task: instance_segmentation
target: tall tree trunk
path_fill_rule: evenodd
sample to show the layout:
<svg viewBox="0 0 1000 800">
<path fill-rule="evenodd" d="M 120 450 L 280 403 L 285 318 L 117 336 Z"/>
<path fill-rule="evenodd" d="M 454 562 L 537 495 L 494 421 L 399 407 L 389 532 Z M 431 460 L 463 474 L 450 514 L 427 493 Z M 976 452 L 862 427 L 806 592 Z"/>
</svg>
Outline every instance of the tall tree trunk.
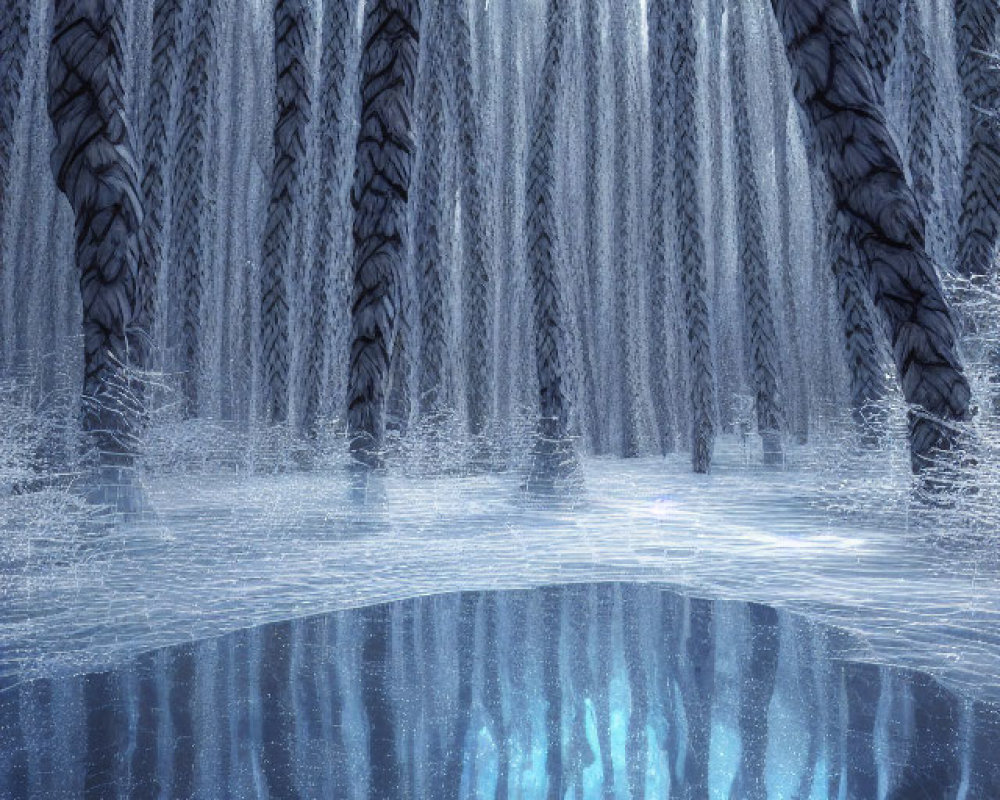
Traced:
<svg viewBox="0 0 1000 800">
<path fill-rule="evenodd" d="M 881 429 L 885 425 L 880 407 L 885 395 L 882 360 L 880 356 L 879 335 L 866 288 L 856 240 L 849 230 L 850 223 L 844 213 L 834 212 L 831 238 L 833 258 L 832 266 L 840 309 L 845 351 L 849 375 L 852 414 L 865 442 L 874 446 L 881 441 Z"/>
<path fill-rule="evenodd" d="M 196 417 L 199 412 L 198 384 L 201 373 L 200 321 L 204 278 L 207 270 L 208 252 L 206 185 L 206 151 L 208 140 L 209 85 L 215 42 L 214 2 L 196 1 L 190 4 L 185 15 L 182 51 L 186 59 L 178 117 L 179 123 L 178 149 L 173 182 L 176 192 L 177 214 L 174 229 L 177 235 L 176 256 L 180 259 L 181 303 L 182 412 L 185 417 Z"/>
<path fill-rule="evenodd" d="M 956 0 L 955 6 L 958 71 L 966 103 L 966 151 L 962 184 L 963 194 L 959 232 L 957 269 L 960 274 L 976 278 L 990 274 L 995 247 L 1000 230 L 1000 123 L 995 116 L 1000 105 L 1000 77 L 990 59 L 997 46 L 996 30 L 1000 12 L 995 0 Z"/>
<path fill-rule="evenodd" d="M 180 38 L 181 0 L 157 0 L 153 12 L 153 43 L 150 68 L 151 78 L 148 93 L 148 108 L 144 132 L 144 159 L 142 185 L 145 212 L 142 253 L 143 305 L 142 312 L 144 329 L 152 332 L 155 307 L 156 285 L 163 275 L 167 256 L 167 235 L 163 227 L 170 200 L 166 192 L 165 182 L 173 148 L 168 138 L 171 129 L 172 95 L 178 75 L 177 66 Z"/>
<path fill-rule="evenodd" d="M 909 134 L 908 138 L 909 166 L 912 185 L 925 220 L 929 225 L 937 213 L 935 194 L 934 123 L 937 112 L 937 97 L 935 83 L 934 65 L 929 55 L 927 38 L 921 18 L 919 0 L 907 0 L 905 45 L 909 67 L 911 89 L 908 106 Z"/>
<path fill-rule="evenodd" d="M 695 472 L 706 473 L 710 468 L 715 435 L 713 416 L 714 381 L 706 281 L 705 250 L 701 229 L 702 215 L 698 189 L 698 168 L 697 83 L 696 66 L 697 48 L 692 5 L 692 0 L 681 0 L 676 11 L 676 26 L 672 64 L 675 77 L 675 181 L 681 273 L 691 375 L 692 442 L 692 464 Z"/>
<path fill-rule="evenodd" d="M 601 356 L 604 349 L 600 340 L 603 329 L 601 324 L 603 300 L 602 296 L 601 195 L 600 171 L 602 164 L 601 133 L 601 78 L 606 49 L 602 41 L 602 31 L 606 25 L 606 11 L 604 0 L 584 0 L 582 29 L 584 76 L 583 108 L 584 128 L 585 191 L 583 196 L 585 231 L 586 292 L 590 318 L 593 324 L 592 370 L 595 377 L 593 389 L 597 396 L 597 407 L 605 412 L 598 413 L 592 423 L 592 447 L 597 454 L 607 452 L 609 445 L 609 434 L 606 421 L 608 404 L 605 388 L 606 380 L 602 367 L 604 360 Z"/>
<path fill-rule="evenodd" d="M 879 96 L 883 98 L 885 85 L 897 51 L 896 43 L 901 21 L 901 0 L 860 0 L 859 6 L 862 30 L 866 38 L 865 54 L 867 59 L 867 64 Z"/>
<path fill-rule="evenodd" d="M 339 241 L 332 225 L 340 221 L 339 214 L 344 160 L 342 151 L 344 99 L 350 44 L 354 29 L 357 4 L 351 0 L 325 0 L 323 11 L 320 72 L 318 89 L 319 127 L 319 184 L 316 196 L 317 206 L 314 259 L 311 267 L 309 309 L 310 326 L 307 335 L 307 349 L 305 361 L 305 393 L 300 430 L 308 436 L 315 437 L 325 388 L 325 361 L 326 345 L 331 333 L 327 322 L 331 303 L 339 302 L 338 286 L 340 255 L 333 251 Z"/>
<path fill-rule="evenodd" d="M 738 243 L 744 314 L 744 336 L 749 353 L 749 370 L 756 408 L 758 432 L 763 439 L 764 463 L 779 464 L 782 458 L 781 434 L 783 410 L 778 388 L 779 353 L 770 286 L 770 271 L 764 237 L 764 225 L 757 178 L 754 170 L 744 54 L 745 38 L 740 0 L 735 0 L 730 8 L 729 35 L 730 79 L 737 157 L 737 190 Z"/>
<path fill-rule="evenodd" d="M 670 68 L 672 4 L 669 0 L 649 0 L 647 7 L 652 132 L 651 233 L 649 312 L 650 357 L 649 362 L 654 406 L 660 438 L 660 449 L 664 455 L 673 451 L 675 434 L 670 391 L 670 352 L 668 330 L 669 269 L 673 268 L 673 253 L 668 250 L 668 236 L 666 215 L 668 204 L 674 206 L 669 153 L 673 146 L 671 98 L 673 88 Z"/>
<path fill-rule="evenodd" d="M 997 275 L 996 247 L 1000 232 L 1000 119 L 1000 77 L 995 62 L 998 44 L 997 27 L 1000 16 L 1000 8 L 994 0 L 955 0 L 958 71 L 965 99 L 965 156 L 962 181 L 962 201 L 957 248 L 957 272 L 971 280 L 973 290 L 982 287 Z M 994 413 L 1000 413 L 1000 344 L 987 342 L 983 355 L 988 363 L 991 400 Z M 975 313 L 965 313 L 966 328 L 975 333 L 991 322 Z"/>
<path fill-rule="evenodd" d="M 267 422 L 284 423 L 288 414 L 290 344 L 288 283 L 295 253 L 296 228 L 304 197 L 303 175 L 306 164 L 306 131 L 311 112 L 309 73 L 310 38 L 312 31 L 311 6 L 306 0 L 276 0 L 274 11 L 274 48 L 276 75 L 277 111 L 274 133 L 274 158 L 268 211 L 263 250 L 261 298 L 261 326 L 264 408 Z"/>
<path fill-rule="evenodd" d="M 385 394 L 397 326 L 397 315 L 401 299 L 407 230 L 407 203 L 413 147 L 410 118 L 418 57 L 420 6 L 418 0 L 377 0 L 366 11 L 361 62 L 361 115 L 352 201 L 355 213 L 353 228 L 355 251 L 352 314 L 353 325 L 348 392 L 348 419 L 352 451 L 361 462 L 376 464 L 384 433 Z"/>
<path fill-rule="evenodd" d="M 458 166 L 461 197 L 461 215 L 464 263 L 462 271 L 463 335 L 467 384 L 466 397 L 470 432 L 477 435 L 484 431 L 489 406 L 491 317 L 489 299 L 491 291 L 487 249 L 485 195 L 481 168 L 485 158 L 481 148 L 480 123 L 481 105 L 473 80 L 472 48 L 468 0 L 449 0 L 450 12 L 445 29 L 451 31 L 452 79 L 455 83 L 455 108 L 458 125 Z"/>
<path fill-rule="evenodd" d="M 125 111 L 123 7 L 119 2 L 90 0 L 55 0 L 54 29 L 48 61 L 49 111 L 57 140 L 50 159 L 58 187 L 68 198 L 75 216 L 76 260 L 80 275 L 84 340 L 83 427 L 99 453 L 99 466 L 109 468 L 106 477 L 133 464 L 142 405 L 141 389 L 130 380 L 129 370 L 144 366 L 144 333 L 140 328 L 142 301 L 138 254 L 142 220 L 141 193 L 134 132 Z"/>
<path fill-rule="evenodd" d="M 970 390 L 957 352 L 955 327 L 937 276 L 924 248 L 923 217 L 905 177 L 864 59 L 860 35 L 848 0 L 772 0 L 796 80 L 796 95 L 812 124 L 811 146 L 817 149 L 825 165 L 836 204 L 852 218 L 858 230 L 870 289 L 876 306 L 886 319 L 903 394 L 910 406 L 911 461 L 914 471 L 920 471 L 932 461 L 936 449 L 951 450 L 958 444 L 955 423 L 969 418 Z"/>
<path fill-rule="evenodd" d="M 420 149 L 416 187 L 418 204 L 415 214 L 415 269 L 417 278 L 421 339 L 418 375 L 418 402 L 421 415 L 432 420 L 442 411 L 448 396 L 446 386 L 447 372 L 445 364 L 447 353 L 446 282 L 443 234 L 448 227 L 443 217 L 445 101 L 445 66 L 442 50 L 441 15 L 435 3 L 424 24 L 426 53 L 423 66 L 423 77 Z"/>
<path fill-rule="evenodd" d="M 635 183 L 630 165 L 631 150 L 637 145 L 629 102 L 634 70 L 629 41 L 629 5 L 615 9 L 611 16 L 611 44 L 613 79 L 614 132 L 613 137 L 613 184 L 615 196 L 612 236 L 613 339 L 614 343 L 611 382 L 617 389 L 613 410 L 620 420 L 620 438 L 614 449 L 623 457 L 632 458 L 639 455 L 639 382 L 635 374 L 633 311 L 630 300 L 636 288 L 638 267 L 631 231 L 632 215 L 638 210 L 628 200 Z"/>
<path fill-rule="evenodd" d="M 774 81 L 772 95 L 775 113 L 774 147 L 775 173 L 778 196 L 779 232 L 779 267 L 789 353 L 787 363 L 790 368 L 784 377 L 789 398 L 788 413 L 791 430 L 800 445 L 808 441 L 810 418 L 810 395 L 807 373 L 808 368 L 802 345 L 802 329 L 799 322 L 800 311 L 791 262 L 791 234 L 790 161 L 788 155 L 788 129 L 790 101 L 788 87 L 779 79 Z M 777 75 L 783 75 L 785 62 L 780 31 L 776 31 L 772 53 L 772 67 Z"/>
<path fill-rule="evenodd" d="M 14 142 L 15 124 L 21 93 L 30 36 L 29 25 L 30 9 L 27 0 L 13 0 L 4 4 L 4 8 L 0 10 L 0 228 L 2 228 L 6 202 L 7 185 Z"/>
<path fill-rule="evenodd" d="M 556 257 L 557 228 L 554 201 L 556 123 L 565 17 L 564 0 L 548 0 L 545 53 L 536 92 L 528 158 L 527 191 L 527 222 L 528 266 L 532 296 L 537 377 L 540 393 L 539 456 L 550 459 L 550 464 L 535 464 L 544 473 L 565 469 L 568 404 L 564 391 L 566 360 L 562 279 Z"/>
</svg>

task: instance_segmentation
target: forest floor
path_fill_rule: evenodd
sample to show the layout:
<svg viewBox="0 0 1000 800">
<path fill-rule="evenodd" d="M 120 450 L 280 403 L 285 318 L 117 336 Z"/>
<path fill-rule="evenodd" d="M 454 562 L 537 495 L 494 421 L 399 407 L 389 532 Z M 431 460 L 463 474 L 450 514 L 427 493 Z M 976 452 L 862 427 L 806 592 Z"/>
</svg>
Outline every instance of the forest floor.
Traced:
<svg viewBox="0 0 1000 800">
<path fill-rule="evenodd" d="M 792 450 L 785 469 L 764 469 L 736 437 L 722 439 L 711 475 L 691 475 L 686 455 L 638 459 L 591 458 L 584 460 L 582 486 L 557 498 L 529 495 L 516 472 L 419 476 L 400 469 L 360 475 L 342 467 L 271 475 L 153 475 L 146 486 L 153 513 L 138 521 L 92 523 L 55 536 L 44 522 L 4 531 L 0 568 L 0 675 L 19 669 L 24 676 L 99 668 L 138 652 L 268 622 L 410 597 L 468 589 L 520 588 L 555 583 L 613 581 L 657 583 L 698 595 L 761 602 L 832 625 L 852 634 L 854 657 L 928 672 L 981 699 L 1000 702 L 1000 572 L 994 541 L 929 523 L 894 497 L 894 484 L 883 476 L 870 502 L 859 501 L 872 479 L 809 449 Z M 852 498 L 862 512 L 846 511 Z"/>
</svg>

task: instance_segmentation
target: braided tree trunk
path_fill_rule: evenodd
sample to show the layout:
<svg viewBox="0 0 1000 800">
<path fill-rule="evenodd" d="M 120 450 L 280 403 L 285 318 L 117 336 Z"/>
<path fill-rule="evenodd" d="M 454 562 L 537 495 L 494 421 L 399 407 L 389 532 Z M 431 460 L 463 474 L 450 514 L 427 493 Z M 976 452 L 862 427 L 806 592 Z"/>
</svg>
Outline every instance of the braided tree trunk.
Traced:
<svg viewBox="0 0 1000 800">
<path fill-rule="evenodd" d="M 987 276 L 992 268 L 992 257 L 1000 230 L 1000 123 L 995 116 L 1000 106 L 1000 77 L 990 59 L 997 47 L 996 30 L 1000 9 L 995 0 L 956 0 L 955 7 L 959 75 L 966 102 L 966 151 L 963 178 L 963 193 L 958 246 L 958 272 L 974 278 Z"/>
<path fill-rule="evenodd" d="M 310 5 L 306 0 L 277 0 L 274 10 L 277 113 L 274 134 L 274 161 L 271 179 L 271 190 L 263 248 L 261 300 L 261 333 L 264 409 L 267 422 L 280 423 L 286 421 L 288 410 L 290 345 L 289 330 L 288 280 L 295 249 L 297 215 L 304 205 L 304 173 L 306 165 L 306 131 L 311 111 L 308 61 L 312 28 Z"/>
<path fill-rule="evenodd" d="M 874 304 L 886 319 L 903 394 L 910 405 L 911 464 L 916 472 L 929 465 L 936 449 L 951 450 L 958 444 L 955 423 L 968 419 L 970 392 L 957 351 L 955 328 L 938 279 L 924 248 L 923 220 L 913 194 L 904 177 L 900 160 L 879 105 L 877 93 L 865 64 L 860 35 L 848 0 L 772 0 L 796 80 L 795 93 L 813 126 L 810 146 L 816 148 L 825 164 L 835 202 L 855 221 Z"/>
<path fill-rule="evenodd" d="M 395 337 L 406 250 L 406 214 L 413 146 L 410 119 L 418 56 L 420 9 L 418 0 L 377 0 L 366 11 L 361 62 L 361 114 L 352 200 L 355 212 L 353 228 L 355 251 L 352 315 L 353 324 L 348 391 L 348 419 L 352 451 L 363 463 L 374 464 L 378 461 L 377 451 L 383 442 L 385 394 Z"/>
<path fill-rule="evenodd" d="M 556 225 L 554 200 L 556 119 L 565 13 L 565 0 L 549 0 L 547 8 L 546 44 L 536 96 L 530 135 L 527 181 L 527 221 L 528 267 L 533 301 L 536 366 L 540 392 L 539 453 L 551 458 L 551 464 L 535 464 L 547 473 L 565 467 L 568 406 L 563 387 L 566 360 L 561 281 L 556 258 Z"/>
<path fill-rule="evenodd" d="M 696 73 L 697 43 L 691 0 L 681 0 L 676 9 L 676 24 L 672 64 L 675 78 L 675 194 L 685 318 L 687 327 L 691 376 L 692 446 L 692 464 L 695 472 L 706 473 L 710 467 L 715 434 L 712 412 L 713 407 L 714 381 L 706 282 L 705 249 L 701 231 L 702 216 L 698 194 L 698 180 L 697 77 Z"/>
<path fill-rule="evenodd" d="M 770 274 L 764 237 L 764 225 L 757 178 L 754 170 L 750 122 L 748 108 L 746 68 L 744 58 L 745 38 L 740 0 L 736 0 L 730 8 L 729 35 L 730 81 L 734 119 L 734 135 L 737 153 L 737 204 L 739 261 L 744 313 L 744 336 L 749 353 L 749 371 L 755 399 L 758 431 L 762 438 L 765 463 L 778 464 L 782 459 L 781 434 L 783 412 L 778 387 L 779 353 L 771 295 Z"/>
<path fill-rule="evenodd" d="M 142 222 L 141 193 L 133 132 L 125 109 L 124 74 L 123 8 L 119 2 L 92 0 L 55 0 L 54 29 L 48 63 L 49 111 L 57 140 L 50 160 L 59 188 L 67 197 L 75 215 L 76 259 L 80 274 L 84 345 L 83 426 L 100 455 L 100 466 L 118 469 L 132 465 L 143 399 L 127 375 L 130 369 L 144 364 L 144 336 L 139 328 L 142 300 L 138 269 L 139 236 Z"/>
<path fill-rule="evenodd" d="M 15 120 L 19 104 L 29 41 L 29 4 L 23 0 L 14 0 L 6 3 L 0 11 L 0 227 L 3 222 L 8 175 L 14 142 Z"/>
<path fill-rule="evenodd" d="M 483 160 L 480 145 L 479 102 L 473 82 L 472 53 L 468 0 L 450 0 L 449 24 L 445 27 L 451 31 L 452 77 L 455 82 L 455 101 L 459 135 L 458 164 L 462 201 L 463 251 L 466 262 L 462 274 L 464 341 L 467 378 L 468 420 L 471 434 L 480 434 L 484 429 L 489 403 L 490 332 L 492 328 L 489 299 L 490 295 L 490 279 L 487 256 L 485 197 L 480 165 Z"/>
<path fill-rule="evenodd" d="M 789 349 L 785 379 L 786 394 L 788 398 L 787 413 L 791 429 L 798 443 L 803 445 L 808 441 L 810 421 L 810 392 L 807 374 L 809 370 L 803 350 L 803 330 L 799 323 L 800 311 L 791 262 L 791 206 L 790 191 L 791 167 L 788 152 L 788 130 L 790 101 L 788 88 L 780 79 L 773 82 L 772 95 L 775 112 L 774 129 L 775 173 L 778 196 L 779 230 L 779 266 L 786 334 Z M 768 37 L 773 46 L 771 50 L 771 65 L 776 75 L 783 75 L 787 63 L 780 32 L 775 30 L 775 37 Z"/>
<path fill-rule="evenodd" d="M 426 54 L 423 70 L 421 153 L 417 178 L 418 203 L 415 228 L 415 253 L 421 338 L 418 384 L 420 414 L 429 419 L 436 417 L 442 409 L 447 397 L 445 385 L 447 374 L 445 363 L 448 351 L 445 291 L 446 279 L 442 237 L 447 226 L 443 218 L 445 98 L 444 78 L 446 69 L 443 58 L 441 16 L 436 4 L 424 25 Z"/>
<path fill-rule="evenodd" d="M 305 394 L 301 419 L 301 432 L 315 438 L 325 382 L 325 354 L 330 332 L 327 322 L 331 301 L 340 302 L 336 289 L 331 297 L 332 283 L 337 256 L 334 252 L 335 235 L 331 224 L 337 216 L 341 194 L 341 171 L 344 161 L 342 151 L 344 96 L 350 40 L 353 34 L 357 4 L 351 0 L 324 0 L 320 73 L 318 90 L 320 151 L 315 242 L 315 257 L 311 271 L 309 303 L 310 326 L 307 335 L 304 384 Z"/>
<path fill-rule="evenodd" d="M 862 30 L 866 36 L 865 52 L 867 59 L 867 64 L 879 96 L 883 96 L 887 78 L 896 54 L 896 43 L 901 21 L 901 0 L 862 0 L 859 2 Z"/>
<path fill-rule="evenodd" d="M 935 83 L 934 66 L 929 55 L 926 34 L 920 16 L 920 6 L 917 0 L 908 0 L 906 11 L 906 25 L 905 44 L 910 75 L 911 88 L 908 107 L 909 145 L 909 167 L 913 188 L 925 220 L 928 224 L 937 214 L 935 195 L 934 126 L 937 103 Z"/>
<path fill-rule="evenodd" d="M 498 137 L 496 162 L 498 198 L 496 229 L 497 241 L 504 245 L 496 248 L 498 258 L 497 289 L 497 366 L 495 380 L 497 401 L 496 412 L 498 420 L 509 420 L 512 396 L 512 361 L 509 344 L 513 339 L 511 290 L 515 280 L 517 257 L 514 244 L 516 233 L 523 229 L 518 219 L 516 155 L 518 151 L 515 120 L 519 117 L 521 98 L 517 89 L 520 77 L 517 53 L 519 48 L 518 37 L 520 26 L 512 11 L 513 0 L 500 0 L 498 11 L 500 29 L 500 54 L 498 115 L 507 128 Z"/>
<path fill-rule="evenodd" d="M 148 108 L 144 132 L 144 163 L 142 185 L 145 211 L 141 277 L 143 288 L 143 327 L 151 332 L 155 313 L 154 304 L 157 282 L 163 274 L 167 249 L 167 243 L 163 225 L 169 199 L 165 190 L 166 166 L 169 162 L 168 132 L 171 113 L 171 96 L 177 76 L 179 29 L 181 10 L 181 0 L 158 0 L 153 11 L 153 44 L 150 69 L 151 75 L 148 98 Z"/>
<path fill-rule="evenodd" d="M 615 449 L 622 457 L 631 458 L 639 456 L 638 407 L 639 383 L 635 375 L 632 307 L 630 300 L 637 282 L 636 272 L 638 268 L 631 233 L 631 216 L 634 206 L 627 201 L 634 182 L 630 164 L 631 149 L 637 144 L 629 111 L 629 94 L 633 80 L 633 67 L 628 38 L 628 11 L 620 6 L 611 15 L 611 43 L 613 78 L 614 112 L 613 157 L 615 203 L 612 234 L 613 339 L 614 345 L 612 361 L 611 382 L 617 388 L 614 407 L 621 423 L 620 436 Z"/>
<path fill-rule="evenodd" d="M 188 7 L 184 40 L 185 69 L 180 105 L 178 147 L 173 183 L 175 189 L 177 212 L 174 228 L 177 240 L 176 254 L 180 261 L 181 305 L 182 411 L 185 417 L 196 417 L 199 411 L 198 385 L 201 369 L 201 361 L 199 337 L 203 279 L 208 258 L 208 237 L 206 230 L 209 215 L 206 200 L 206 173 L 205 166 L 209 119 L 209 85 L 214 47 L 214 2 L 199 1 Z"/>
<path fill-rule="evenodd" d="M 849 373 L 852 414 L 866 444 L 877 445 L 880 441 L 884 420 L 879 409 L 885 393 L 882 361 L 878 344 L 879 336 L 862 272 L 856 240 L 849 230 L 850 226 L 846 214 L 835 212 L 833 216 L 831 235 L 832 266 L 842 319 L 845 353 Z"/>
<path fill-rule="evenodd" d="M 667 225 L 665 215 L 668 204 L 674 205 L 668 152 L 673 148 L 671 98 L 673 89 L 670 62 L 672 7 L 670 0 L 650 0 L 647 6 L 652 135 L 651 223 L 650 307 L 650 370 L 654 406 L 660 438 L 661 453 L 666 454 L 674 450 L 674 423 L 671 412 L 669 363 L 671 357 L 667 333 L 667 312 L 669 296 L 668 259 L 673 260 L 668 248 Z"/>
<path fill-rule="evenodd" d="M 609 434 L 606 421 L 608 402 L 602 354 L 604 347 L 600 341 L 602 300 L 601 283 L 602 254 L 600 241 L 601 227 L 600 194 L 601 140 L 601 71 L 604 55 L 601 33 L 606 24 L 606 12 L 604 0 L 584 0 L 582 28 L 584 77 L 583 108 L 584 130 L 585 188 L 584 192 L 585 254 L 587 273 L 586 291 L 589 305 L 589 317 L 593 324 L 591 366 L 594 377 L 593 389 L 598 408 L 606 411 L 594 415 L 591 425 L 593 450 L 598 454 L 607 452 L 609 445 Z"/>
</svg>

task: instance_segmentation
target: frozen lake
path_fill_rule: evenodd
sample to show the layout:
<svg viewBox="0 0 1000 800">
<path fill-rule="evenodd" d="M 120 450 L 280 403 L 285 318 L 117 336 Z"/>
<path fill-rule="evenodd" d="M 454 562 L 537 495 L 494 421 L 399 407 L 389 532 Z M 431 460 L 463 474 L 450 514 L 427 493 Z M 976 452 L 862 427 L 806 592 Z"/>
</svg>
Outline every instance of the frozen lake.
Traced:
<svg viewBox="0 0 1000 800">
<path fill-rule="evenodd" d="M 7 682 L 112 666 L 135 654 L 271 622 L 391 601 L 463 590 L 515 589 L 556 584 L 614 581 L 663 585 L 697 596 L 765 603 L 851 633 L 855 657 L 867 662 L 923 670 L 971 698 L 1000 703 L 1000 572 L 985 543 L 897 528 L 888 515 L 872 522 L 822 509 L 829 492 L 804 471 L 758 471 L 741 463 L 739 448 L 728 447 L 710 477 L 692 476 L 685 461 L 586 459 L 582 488 L 551 499 L 526 494 L 516 473 L 419 477 L 392 470 L 360 477 L 347 470 L 249 477 L 222 474 L 152 480 L 147 489 L 156 514 L 147 520 L 102 528 L 67 540 L 26 529 L 4 542 L 2 553 L 0 645 Z"/>
</svg>

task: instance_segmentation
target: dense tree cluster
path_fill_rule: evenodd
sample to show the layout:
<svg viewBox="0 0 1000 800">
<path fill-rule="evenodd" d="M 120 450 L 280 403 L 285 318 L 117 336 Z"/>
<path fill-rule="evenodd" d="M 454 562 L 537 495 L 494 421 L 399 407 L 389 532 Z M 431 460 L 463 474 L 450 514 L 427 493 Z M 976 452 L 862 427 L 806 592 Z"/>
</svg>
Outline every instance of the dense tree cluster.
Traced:
<svg viewBox="0 0 1000 800">
<path fill-rule="evenodd" d="M 309 443 L 341 424 L 361 460 L 379 464 L 388 436 L 449 426 L 488 458 L 518 420 L 529 420 L 541 440 L 575 441 L 574 449 L 629 457 L 689 447 L 694 470 L 709 471 L 716 433 L 756 428 L 768 463 L 781 463 L 786 437 L 802 441 L 839 405 L 853 410 L 864 442 L 878 442 L 891 370 L 909 409 L 914 470 L 960 445 L 958 430 L 970 416 L 971 390 L 959 353 L 962 333 L 983 333 L 996 319 L 964 299 L 993 285 L 997 223 L 996 70 L 990 69 L 998 13 L 993 2 L 956 2 L 954 46 L 933 36 L 941 12 L 927 3 L 835 0 L 649 0 L 645 5 L 597 0 L 367 0 L 261 0 L 257 2 L 17 0 L 0 13 L 0 202 L 4 367 L 48 374 L 73 362 L 40 357 L 38 300 L 48 286 L 62 298 L 71 275 L 62 264 L 28 278 L 25 263 L 39 249 L 15 228 L 39 196 L 51 207 L 53 264 L 68 216 L 50 188 L 32 186 L 23 177 L 49 157 L 58 188 L 70 202 L 81 318 L 67 311 L 49 338 L 83 329 L 83 427 L 105 463 L 130 464 L 151 414 L 283 429 Z M 956 75 L 961 94 L 947 93 L 948 75 Z"/>
</svg>

